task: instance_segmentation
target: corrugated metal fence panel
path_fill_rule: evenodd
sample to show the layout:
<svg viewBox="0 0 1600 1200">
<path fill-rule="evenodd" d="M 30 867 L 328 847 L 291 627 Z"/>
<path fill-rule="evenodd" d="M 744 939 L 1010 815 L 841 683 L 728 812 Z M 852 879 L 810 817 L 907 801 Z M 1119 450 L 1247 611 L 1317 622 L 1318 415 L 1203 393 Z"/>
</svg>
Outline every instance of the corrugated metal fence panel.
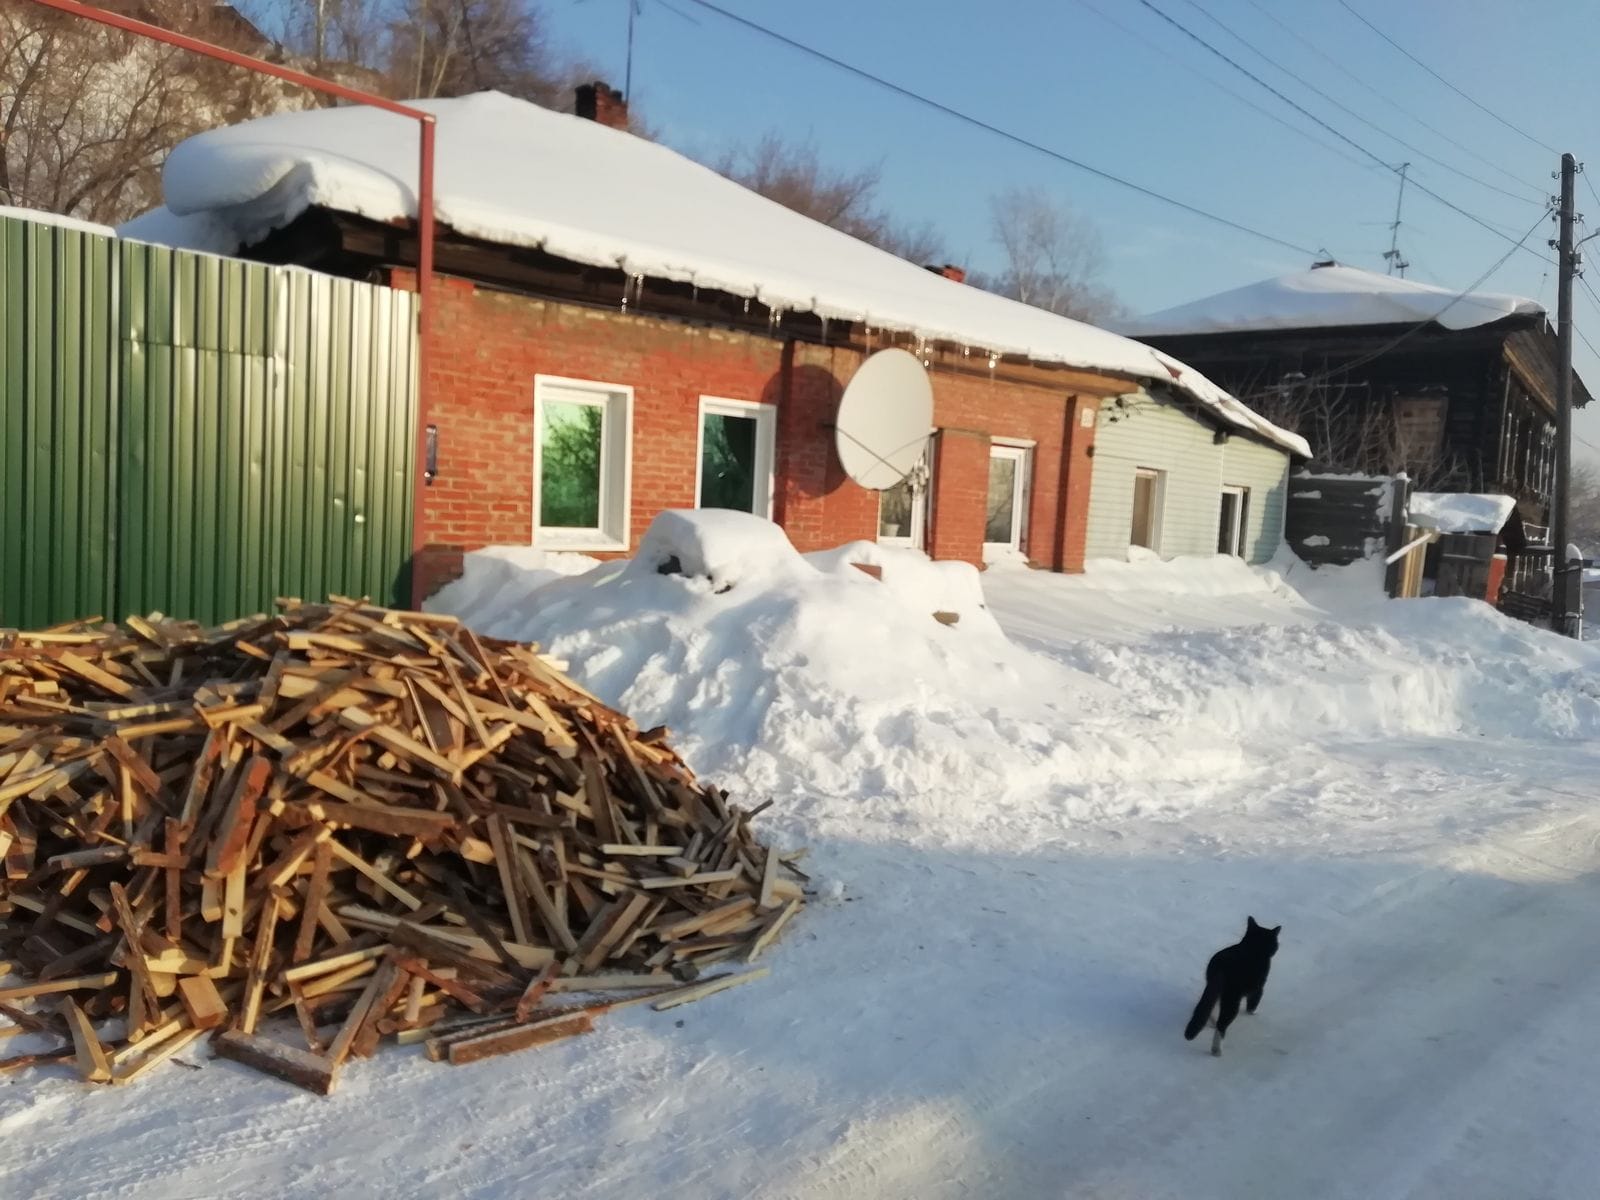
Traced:
<svg viewBox="0 0 1600 1200">
<path fill-rule="evenodd" d="M 403 603 L 411 530 L 416 313 L 412 295 L 330 277 L 55 230 L 25 222 L 0 222 L 0 279 L 6 287 L 0 330 L 0 499 L 7 503 L 0 529 L 0 624 L 38 625 L 98 613 L 113 617 L 154 610 L 211 622 L 269 608 L 277 595 L 365 594 L 386 603 Z M 41 261 L 40 239 L 52 248 Z"/>
<path fill-rule="evenodd" d="M 283 320 L 277 332 L 282 346 L 284 413 L 269 429 L 268 446 L 298 484 L 269 498 L 279 516 L 267 527 L 278 532 L 266 550 L 280 573 L 283 591 L 312 598 L 335 592 L 370 595 L 387 603 L 404 603 L 408 590 L 403 568 L 410 554 L 414 443 L 416 311 L 413 295 L 306 272 L 284 272 Z"/>
<path fill-rule="evenodd" d="M 116 480 L 116 329 L 114 319 L 117 283 L 112 243 L 103 237 L 10 218 L 0 218 L 0 622 L 38 626 L 75 616 L 111 615 L 115 608 L 115 529 L 113 515 Z"/>
</svg>

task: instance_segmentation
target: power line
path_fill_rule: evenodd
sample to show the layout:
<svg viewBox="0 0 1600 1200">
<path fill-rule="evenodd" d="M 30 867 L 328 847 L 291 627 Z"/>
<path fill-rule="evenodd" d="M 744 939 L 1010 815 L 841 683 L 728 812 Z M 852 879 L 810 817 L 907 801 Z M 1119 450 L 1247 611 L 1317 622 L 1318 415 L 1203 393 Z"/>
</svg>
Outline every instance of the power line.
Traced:
<svg viewBox="0 0 1600 1200">
<path fill-rule="evenodd" d="M 705 0 L 685 1 L 837 68 L 957 120 L 1106 181 L 1207 220 L 1300 254 L 1316 256 L 1318 251 L 1259 230 L 1169 196 L 1057 151 L 860 68 Z"/>
<path fill-rule="evenodd" d="M 1389 353 L 1439 319 L 1474 292 L 1503 267 L 1510 258 L 1547 219 L 1547 214 L 1542 214 L 1517 243 L 1467 287 L 1453 296 L 1447 303 L 1427 317 L 1409 327 L 1394 339 L 1374 351 L 1341 366 L 1300 381 L 1296 386 L 1305 387 L 1317 385 L 1361 367 Z"/>
<path fill-rule="evenodd" d="M 1371 166 L 1336 146 L 1317 137 L 1313 134 L 1202 71 L 1175 53 L 1161 46 L 1152 44 L 1148 38 L 1088 0 L 1077 0 L 1079 5 L 1127 35 L 1142 48 L 1157 51 L 1183 69 L 1231 96 L 1254 111 L 1359 169 L 1370 170 Z"/>
<path fill-rule="evenodd" d="M 1458 168 L 1412 144 L 1363 115 L 1301 76 L 1297 75 L 1251 42 L 1195 0 L 1184 1 L 1247 49 L 1337 109 L 1422 158 L 1471 182 L 1521 203 L 1528 203 L 1527 198 Z"/>
<path fill-rule="evenodd" d="M 1340 5 L 1401 54 L 1480 110 L 1507 128 L 1553 154 L 1561 154 L 1558 150 L 1507 120 L 1441 75 L 1402 46 L 1358 11 L 1346 0 L 1338 0 Z"/>
<path fill-rule="evenodd" d="M 1314 114 L 1176 19 L 1165 12 L 1150 0 L 1138 0 L 1143 5 L 1188 37 L 1248 77 L 1315 123 L 1368 158 L 1392 171 L 1398 170 L 1382 158 Z M 1493 224 L 1461 207 L 1417 181 L 1413 187 L 1509 243 L 1515 240 Z M 1529 254 L 1548 262 L 1548 257 L 1530 249 Z M 1514 242 L 1518 249 L 1523 248 L 1523 242 Z"/>
<path fill-rule="evenodd" d="M 1595 199 L 1597 206 L 1600 206 L 1600 191 L 1596 190 L 1595 186 L 1587 173 L 1580 163 L 1580 176 L 1584 181 L 1586 186 L 1590 193 L 1591 197 Z M 1596 217 L 1600 220 L 1600 209 L 1597 209 Z"/>
<path fill-rule="evenodd" d="M 1586 277 L 1579 275 L 1577 278 L 1580 285 L 1595 306 L 1596 313 L 1600 315 L 1600 297 L 1589 283 Z M 1600 359 L 1600 351 L 1583 331 L 1574 321 L 1572 325 L 1573 330 L 1594 355 Z"/>
<path fill-rule="evenodd" d="M 1417 123 L 1421 127 L 1512 181 L 1546 199 L 1548 189 L 1533 185 L 1472 148 L 1424 120 L 1406 106 L 1386 95 L 1349 69 L 1346 65 L 1282 19 L 1257 0 L 1246 0 L 1250 5 L 1348 78 L 1384 103 Z"/>
</svg>

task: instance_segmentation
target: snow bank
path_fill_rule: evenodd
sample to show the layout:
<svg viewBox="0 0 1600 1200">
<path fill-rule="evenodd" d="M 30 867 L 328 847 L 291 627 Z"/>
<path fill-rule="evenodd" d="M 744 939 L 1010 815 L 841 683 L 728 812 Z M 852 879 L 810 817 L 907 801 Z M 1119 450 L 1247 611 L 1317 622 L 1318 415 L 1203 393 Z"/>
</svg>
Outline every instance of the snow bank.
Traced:
<svg viewBox="0 0 1600 1200">
<path fill-rule="evenodd" d="M 471 625 L 494 620 L 499 614 L 520 609 L 534 593 L 556 580 L 582 574 L 600 567 L 600 561 L 585 555 L 563 552 L 550 552 L 522 546 L 495 546 L 465 554 L 463 575 L 436 593 L 426 605 L 430 610 L 453 613 Z"/>
<path fill-rule="evenodd" d="M 1031 829 L 1100 823 L 1137 813 L 1179 814 L 1244 786 L 1264 754 L 1295 755 L 1308 735 L 1354 742 L 1441 737 L 1563 739 L 1600 737 L 1600 652 L 1508 620 L 1477 600 L 1386 600 L 1381 560 L 1313 571 L 1286 551 L 1264 569 L 1231 557 L 1092 562 L 1080 577 L 1006 567 L 984 572 L 862 542 L 802 557 L 765 523 L 739 513 L 666 513 L 646 536 L 640 558 L 556 579 L 548 562 L 506 554 L 469 558 L 469 577 L 427 605 L 460 614 L 482 633 L 540 641 L 586 685 L 646 725 L 667 724 L 695 768 L 754 799 L 774 796 L 779 834 L 803 840 L 839 837 L 1007 847 Z M 931 615 L 947 606 L 961 618 L 947 627 Z M 881 583 L 853 564 L 880 568 Z"/>
<path fill-rule="evenodd" d="M 1444 533 L 1499 533 L 1517 506 L 1514 498 L 1497 494 L 1427 493 L 1418 492 L 1408 497 L 1408 519 L 1411 525 Z"/>
<path fill-rule="evenodd" d="M 1336 264 L 1293 273 L 1221 293 L 1121 323 L 1118 330 L 1135 338 L 1215 332 L 1403 324 L 1435 321 L 1446 329 L 1458 330 L 1488 324 L 1511 315 L 1538 315 L 1545 311 L 1538 301 L 1495 293 L 1471 293 L 1458 297 L 1452 290 Z"/>
<path fill-rule="evenodd" d="M 1235 426 L 1250 429 L 1299 454 L 1310 456 L 1303 438 L 1275 427 L 1186 365 L 1135 341 L 952 281 L 793 212 L 654 142 L 492 92 L 414 104 L 437 115 L 436 215 L 459 233 L 506 245 L 536 247 L 566 260 L 752 297 L 775 309 L 807 312 L 995 352 L 1175 384 Z M 385 221 L 415 217 L 416 141 L 408 121 L 369 107 L 348 107 L 281 113 L 191 137 L 173 150 L 162 172 L 166 207 L 125 227 L 126 234 L 211 251 L 231 251 L 255 242 L 315 205 Z"/>
<path fill-rule="evenodd" d="M 668 510 L 659 514 L 648 529 L 629 569 L 631 573 L 675 574 L 706 578 L 720 594 L 748 576 L 771 584 L 800 573 L 806 565 L 778 525 L 746 513 L 726 510 L 703 509 L 699 510 Z"/>
</svg>

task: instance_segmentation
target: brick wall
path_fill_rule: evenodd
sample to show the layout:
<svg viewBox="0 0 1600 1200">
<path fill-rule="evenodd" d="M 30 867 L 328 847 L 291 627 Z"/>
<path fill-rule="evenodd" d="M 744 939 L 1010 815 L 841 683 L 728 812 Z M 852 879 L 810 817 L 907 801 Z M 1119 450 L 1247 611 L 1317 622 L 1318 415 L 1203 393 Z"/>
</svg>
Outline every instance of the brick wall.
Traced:
<svg viewBox="0 0 1600 1200">
<path fill-rule="evenodd" d="M 479 289 L 461 280 L 439 278 L 433 325 L 428 422 L 439 426 L 438 477 L 423 492 L 423 550 L 416 565 L 417 595 L 425 596 L 459 573 L 462 551 L 490 544 L 529 544 L 533 529 L 534 378 L 541 374 L 632 387 L 634 396 L 629 544 L 632 549 L 659 510 L 694 505 L 701 395 L 773 404 L 777 408 L 774 516 L 802 552 L 877 536 L 877 496 L 846 479 L 838 463 L 831 426 L 839 396 L 865 355 L 859 348 L 818 346 Z M 1081 570 L 1091 427 L 1076 438 L 1075 401 L 1060 382 L 1042 372 L 1038 383 L 999 379 L 952 354 L 934 361 L 935 424 L 944 429 L 935 474 L 933 554 L 980 563 L 988 466 L 988 435 L 1034 440 L 1028 555 L 1040 566 Z M 397 271 L 397 286 L 411 282 Z"/>
</svg>

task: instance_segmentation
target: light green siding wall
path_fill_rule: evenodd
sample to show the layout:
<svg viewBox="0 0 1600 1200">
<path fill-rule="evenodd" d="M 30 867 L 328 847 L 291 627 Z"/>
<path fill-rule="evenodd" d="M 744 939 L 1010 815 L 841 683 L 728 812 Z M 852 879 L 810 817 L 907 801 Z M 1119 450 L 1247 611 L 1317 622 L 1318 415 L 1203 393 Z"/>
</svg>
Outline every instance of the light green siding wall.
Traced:
<svg viewBox="0 0 1600 1200">
<path fill-rule="evenodd" d="M 1231 438 L 1221 449 L 1223 461 L 1223 484 L 1249 488 L 1249 499 L 1245 545 L 1246 557 L 1253 563 L 1265 562 L 1272 557 L 1283 541 L 1289 465 L 1288 455 L 1269 446 L 1239 438 Z"/>
<path fill-rule="evenodd" d="M 1221 488 L 1226 484 L 1250 488 L 1248 549 L 1251 562 L 1270 559 L 1281 539 L 1289 457 L 1284 453 L 1239 437 L 1216 445 L 1213 428 L 1171 402 L 1140 393 L 1124 397 L 1124 408 L 1113 401 L 1103 404 L 1096 437 L 1086 557 L 1124 559 L 1130 542 L 1135 472 L 1142 467 L 1164 472 L 1158 552 L 1164 557 L 1216 554 Z"/>
</svg>

